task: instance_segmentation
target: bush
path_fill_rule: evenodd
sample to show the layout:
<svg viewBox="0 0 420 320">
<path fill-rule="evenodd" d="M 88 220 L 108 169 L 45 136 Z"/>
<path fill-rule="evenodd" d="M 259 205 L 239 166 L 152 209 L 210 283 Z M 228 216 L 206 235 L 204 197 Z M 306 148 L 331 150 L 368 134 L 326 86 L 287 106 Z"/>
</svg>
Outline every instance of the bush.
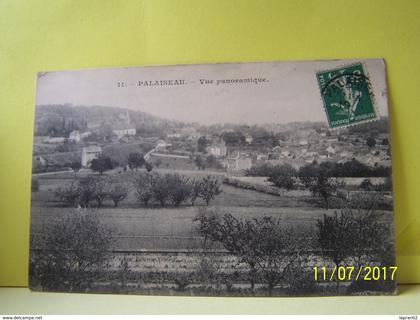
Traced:
<svg viewBox="0 0 420 320">
<path fill-rule="evenodd" d="M 354 159 L 343 163 L 324 162 L 320 164 L 308 164 L 300 168 L 298 174 L 299 177 L 302 182 L 305 183 L 306 178 L 311 177 L 318 175 L 320 171 L 327 177 L 389 177 L 391 172 L 389 167 L 379 166 L 371 167 L 360 162 L 360 161 Z"/>
<path fill-rule="evenodd" d="M 295 169 L 291 166 L 287 164 L 279 166 L 276 166 L 274 172 L 269 175 L 268 181 L 272 182 L 275 186 L 288 190 L 290 190 L 294 188 L 296 181 L 296 177 L 297 173 Z"/>
</svg>

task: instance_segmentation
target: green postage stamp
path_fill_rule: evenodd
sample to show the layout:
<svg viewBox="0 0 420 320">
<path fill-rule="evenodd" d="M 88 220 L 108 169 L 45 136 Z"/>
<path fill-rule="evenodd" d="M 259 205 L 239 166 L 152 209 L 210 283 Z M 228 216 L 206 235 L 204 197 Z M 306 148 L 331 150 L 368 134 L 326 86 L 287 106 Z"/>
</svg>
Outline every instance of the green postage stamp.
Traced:
<svg viewBox="0 0 420 320">
<path fill-rule="evenodd" d="M 374 98 L 369 78 L 366 73 L 361 63 L 358 63 L 338 68 L 322 71 L 316 73 L 317 80 L 321 91 L 321 95 L 330 128 L 338 128 L 365 122 L 373 121 L 378 119 L 378 114 L 375 107 Z"/>
</svg>

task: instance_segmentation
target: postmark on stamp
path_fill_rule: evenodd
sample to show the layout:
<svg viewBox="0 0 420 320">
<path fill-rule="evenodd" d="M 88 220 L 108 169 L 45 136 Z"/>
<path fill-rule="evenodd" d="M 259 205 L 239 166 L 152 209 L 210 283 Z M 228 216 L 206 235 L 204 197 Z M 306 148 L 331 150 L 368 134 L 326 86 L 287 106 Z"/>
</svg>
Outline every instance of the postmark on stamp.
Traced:
<svg viewBox="0 0 420 320">
<path fill-rule="evenodd" d="M 373 121 L 379 118 L 376 108 L 370 80 L 364 69 L 362 63 L 356 63 L 350 65 L 318 72 L 317 71 L 316 75 L 320 90 L 322 99 L 330 128 L 336 128 L 348 126 L 360 123 Z"/>
</svg>

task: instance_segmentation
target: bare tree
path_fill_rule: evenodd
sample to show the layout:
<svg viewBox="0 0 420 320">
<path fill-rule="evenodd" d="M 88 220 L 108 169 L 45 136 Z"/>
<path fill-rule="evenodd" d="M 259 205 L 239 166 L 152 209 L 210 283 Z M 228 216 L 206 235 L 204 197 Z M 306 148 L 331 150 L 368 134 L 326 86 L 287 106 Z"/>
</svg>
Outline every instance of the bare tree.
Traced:
<svg viewBox="0 0 420 320">
<path fill-rule="evenodd" d="M 272 218 L 267 216 L 260 218 L 241 220 L 229 214 L 225 214 L 221 219 L 213 213 L 202 212 L 196 219 L 200 222 L 199 231 L 207 238 L 222 244 L 224 248 L 239 258 L 240 262 L 244 263 L 249 267 L 248 277 L 253 291 L 258 274 L 267 285 L 269 295 L 272 295 L 273 289 L 285 278 L 297 256 L 292 239 L 292 234 L 290 230 L 283 230 L 277 221 Z"/>
<path fill-rule="evenodd" d="M 137 175 L 133 180 L 132 184 L 137 196 L 137 199 L 145 205 L 147 206 L 149 202 L 152 198 L 153 197 L 152 188 L 154 181 L 154 176 L 151 174 L 147 173 L 144 173 Z"/>
<path fill-rule="evenodd" d="M 189 178 L 176 174 L 167 174 L 166 177 L 166 181 L 169 187 L 170 192 L 169 197 L 171 200 L 173 205 L 178 207 L 179 206 L 190 197 L 192 186 L 190 182 Z"/>
<path fill-rule="evenodd" d="M 201 190 L 202 188 L 202 183 L 200 180 L 194 179 L 189 183 L 191 183 L 191 187 L 192 186 L 190 195 L 191 205 L 194 206 L 197 199 L 198 198 L 199 198 L 202 192 Z"/>
<path fill-rule="evenodd" d="M 220 182 L 216 178 L 209 175 L 209 176 L 203 178 L 202 180 L 200 193 L 200 197 L 205 201 L 207 206 L 211 203 L 209 202 L 214 199 L 218 194 L 222 193 L 222 191 L 220 188 Z"/>
<path fill-rule="evenodd" d="M 59 291 L 86 291 L 90 289 L 94 279 L 97 279 L 96 273 L 100 272 L 108 260 L 108 251 L 112 244 L 112 230 L 101 223 L 97 213 L 80 210 L 76 210 L 59 223 L 51 225 L 44 230 L 43 249 L 33 254 L 30 263 L 30 274 L 38 283 L 42 288 Z"/>
<path fill-rule="evenodd" d="M 101 207 L 103 203 L 103 202 L 108 196 L 109 195 L 107 186 L 107 182 L 102 179 L 94 179 L 93 194 L 93 199 L 96 201 L 97 207 Z"/>
</svg>

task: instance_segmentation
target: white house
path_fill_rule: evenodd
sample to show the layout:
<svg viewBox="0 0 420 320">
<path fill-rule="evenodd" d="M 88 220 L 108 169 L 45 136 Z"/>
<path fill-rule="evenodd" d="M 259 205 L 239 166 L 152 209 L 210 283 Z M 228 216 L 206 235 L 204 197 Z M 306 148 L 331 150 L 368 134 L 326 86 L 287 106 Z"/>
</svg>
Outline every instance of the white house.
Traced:
<svg viewBox="0 0 420 320">
<path fill-rule="evenodd" d="M 126 136 L 132 136 L 136 135 L 136 128 L 132 125 L 130 123 L 130 115 L 128 111 L 126 109 L 125 116 L 122 117 L 125 118 L 126 122 L 124 125 L 118 127 L 114 127 L 113 129 L 113 133 L 120 139 Z"/>
<path fill-rule="evenodd" d="M 247 157 L 242 157 L 239 153 L 235 156 L 226 158 L 226 162 L 227 170 L 237 172 L 242 171 L 248 169 L 250 169 L 252 165 L 252 161 L 251 158 Z"/>
<path fill-rule="evenodd" d="M 120 128 L 113 129 L 113 133 L 120 139 L 125 136 L 132 136 L 136 135 L 136 128 L 132 127 L 118 127 Z"/>
<path fill-rule="evenodd" d="M 302 140 L 298 140 L 300 141 L 298 142 L 300 146 L 307 146 L 308 145 L 308 141 L 305 139 L 300 139 Z"/>
<path fill-rule="evenodd" d="M 207 147 L 207 152 L 216 157 L 225 157 L 227 154 L 227 150 L 226 143 L 222 140 L 221 142 L 216 144 L 212 144 L 211 146 Z"/>
<path fill-rule="evenodd" d="M 72 131 L 69 135 L 69 140 L 77 143 L 80 142 L 81 138 L 81 136 L 78 130 L 74 130 L 76 131 Z"/>
<path fill-rule="evenodd" d="M 169 138 L 180 138 L 181 136 L 181 134 L 179 133 L 168 133 L 166 136 Z"/>
<path fill-rule="evenodd" d="M 45 138 L 44 138 L 43 142 L 46 143 L 53 144 L 57 144 L 64 143 L 66 139 L 65 137 L 47 137 Z"/>
<path fill-rule="evenodd" d="M 84 139 L 92 135 L 92 132 L 91 131 L 87 131 L 80 134 L 81 139 Z"/>
<path fill-rule="evenodd" d="M 82 166 L 87 167 L 89 166 L 91 161 L 94 159 L 98 158 L 102 151 L 101 147 L 97 146 L 87 146 L 89 147 L 84 147 L 82 150 L 82 158 L 81 160 Z"/>
<path fill-rule="evenodd" d="M 251 135 L 247 134 L 245 136 L 245 141 L 247 144 L 251 144 L 253 141 L 253 137 Z"/>
<path fill-rule="evenodd" d="M 336 155 L 335 154 L 335 149 L 331 146 L 329 146 L 325 151 L 327 152 L 328 156 Z"/>
</svg>

